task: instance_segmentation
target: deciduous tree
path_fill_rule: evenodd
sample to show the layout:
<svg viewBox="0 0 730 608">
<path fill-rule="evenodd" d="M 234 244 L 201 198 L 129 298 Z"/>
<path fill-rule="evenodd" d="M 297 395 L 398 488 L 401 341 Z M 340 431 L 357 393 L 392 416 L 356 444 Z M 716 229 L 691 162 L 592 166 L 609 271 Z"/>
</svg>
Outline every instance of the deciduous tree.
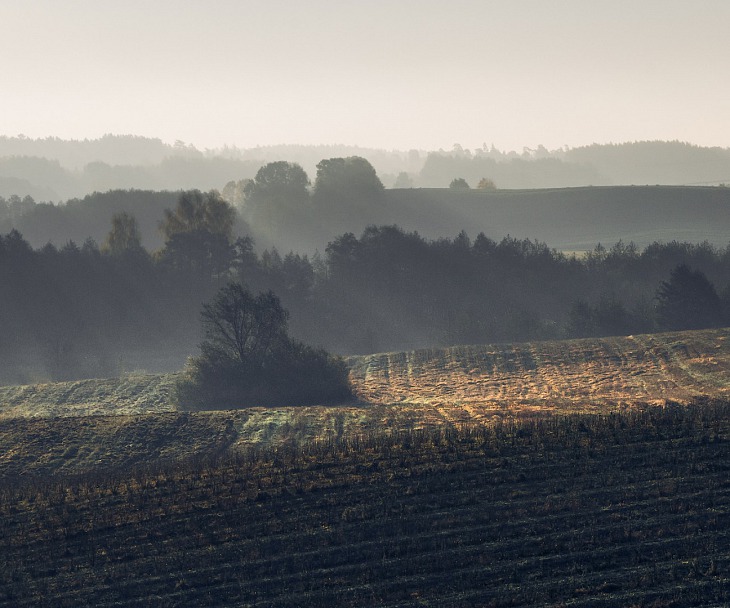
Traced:
<svg viewBox="0 0 730 608">
<path fill-rule="evenodd" d="M 463 178 L 459 177 L 452 180 L 448 187 L 451 189 L 470 189 L 468 182 Z"/>
<path fill-rule="evenodd" d="M 128 252 L 137 252 L 142 251 L 141 238 L 137 221 L 133 215 L 125 212 L 121 212 L 113 215 L 112 220 L 112 227 L 102 247 L 102 251 L 114 255 L 121 255 Z"/>
<path fill-rule="evenodd" d="M 321 349 L 316 349 L 291 339 L 287 334 L 288 313 L 281 305 L 278 298 L 271 291 L 254 296 L 238 284 L 230 284 L 219 291 L 212 303 L 203 306 L 202 319 L 205 339 L 201 345 L 201 355 L 190 360 L 186 374 L 177 385 L 177 394 L 180 405 L 195 409 L 224 409 L 263 405 L 300 405 L 338 401 L 351 397 L 346 366 L 340 359 L 334 359 Z"/>
</svg>

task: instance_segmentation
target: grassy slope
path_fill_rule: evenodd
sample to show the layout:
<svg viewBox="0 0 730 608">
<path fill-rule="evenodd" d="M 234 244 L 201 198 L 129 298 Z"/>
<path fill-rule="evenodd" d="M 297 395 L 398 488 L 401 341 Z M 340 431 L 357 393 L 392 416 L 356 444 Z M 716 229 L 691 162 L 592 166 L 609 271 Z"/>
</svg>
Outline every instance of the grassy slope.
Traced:
<svg viewBox="0 0 730 608">
<path fill-rule="evenodd" d="M 450 428 L 514 417 L 538 417 L 570 413 L 598 413 L 632 408 L 637 402 L 687 401 L 698 395 L 725 398 L 730 392 L 730 329 L 626 337 L 507 345 L 462 346 L 449 349 L 380 354 L 352 359 L 352 381 L 362 402 L 336 407 L 288 407 L 192 413 L 175 412 L 169 398 L 174 376 L 138 376 L 115 380 L 93 380 L 34 386 L 0 388 L 0 475 L 64 472 L 77 473 L 101 467 L 118 468 L 181 457 L 194 452 L 204 455 L 251 444 L 294 444 L 366 435 L 376 430 L 403 431 L 426 428 Z"/>
<path fill-rule="evenodd" d="M 0 386 L 0 418 L 27 417 L 55 417 L 97 415 L 126 415 L 156 413 L 175 410 L 169 399 L 175 380 L 174 375 L 131 375 L 120 379 L 89 379 L 58 383 L 18 386 Z"/>
<path fill-rule="evenodd" d="M 456 235 L 465 227 L 473 238 L 481 230 L 490 238 L 500 239 L 507 234 L 520 238 L 529 238 L 543 241 L 560 250 L 590 250 L 599 242 L 610 245 L 620 240 L 631 241 L 642 247 L 657 241 L 678 240 L 696 242 L 708 241 L 718 246 L 727 246 L 730 229 L 730 188 L 666 186 L 621 186 L 531 190 L 463 191 L 443 189 L 386 190 L 386 204 L 378 212 L 377 224 L 396 223 L 409 230 L 417 230 L 426 237 L 435 238 L 445 235 Z"/>
<path fill-rule="evenodd" d="M 460 346 L 447 349 L 368 355 L 352 361 L 352 375 L 357 392 L 366 401 L 382 403 L 404 402 L 434 407 L 446 415 L 457 407 L 481 416 L 508 413 L 597 412 L 629 405 L 641 401 L 686 400 L 698 395 L 725 396 L 730 392 L 730 329 L 621 337 L 499 345 Z"/>
</svg>

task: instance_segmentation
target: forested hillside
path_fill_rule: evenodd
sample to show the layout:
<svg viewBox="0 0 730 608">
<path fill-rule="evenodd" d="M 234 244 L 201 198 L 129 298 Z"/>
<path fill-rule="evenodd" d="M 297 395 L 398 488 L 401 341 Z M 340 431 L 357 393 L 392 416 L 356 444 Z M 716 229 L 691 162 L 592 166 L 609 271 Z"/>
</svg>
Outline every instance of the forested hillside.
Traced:
<svg viewBox="0 0 730 608">
<path fill-rule="evenodd" d="M 320 160 L 313 184 L 303 167 L 284 161 L 268 162 L 250 179 L 227 182 L 222 190 L 165 192 L 113 191 L 56 206 L 18 197 L 0 200 L 0 227 L 8 230 L 0 240 L 0 274 L 5 288 L 0 294 L 0 326 L 6 339 L 0 343 L 0 380 L 12 382 L 114 375 L 124 370 L 179 371 L 200 340 L 198 314 L 217 290 L 234 281 L 253 292 L 273 290 L 289 313 L 292 337 L 345 355 L 452 345 L 639 333 L 719 326 L 729 323 L 730 281 L 730 188 L 585 188 L 533 191 L 449 189 L 386 189 L 371 163 L 359 156 Z M 514 236 L 519 231 L 551 236 L 553 242 Z M 582 250 L 578 257 L 550 247 L 558 243 L 561 249 Z"/>
<path fill-rule="evenodd" d="M 358 237 L 348 232 L 331 242 L 322 256 L 280 255 L 275 249 L 256 254 L 249 238 L 234 238 L 232 212 L 223 225 L 187 223 L 185 209 L 226 204 L 215 194 L 184 194 L 163 222 L 170 222 L 164 246 L 153 255 L 142 247 L 133 216 L 118 215 L 101 247 L 92 241 L 34 249 L 15 231 L 0 238 L 0 313 L 2 380 L 6 383 L 108 376 L 131 370 L 178 371 L 200 341 L 199 315 L 203 303 L 228 282 L 241 282 L 254 292 L 273 290 L 289 313 L 292 336 L 344 355 L 462 344 L 534 340 L 573 336 L 623 335 L 660 330 L 721 326 L 728 323 L 730 252 L 707 245 L 655 244 L 642 250 L 621 243 L 610 249 L 597 248 L 584 258 L 569 257 L 534 241 L 505 238 L 497 242 L 481 234 L 472 241 L 466 234 L 431 241 L 393 226 L 370 227 Z"/>
<path fill-rule="evenodd" d="M 239 211 L 238 236 L 253 236 L 260 251 L 275 246 L 283 253 L 293 251 L 311 255 L 345 232 L 359 234 L 370 225 L 396 224 L 430 239 L 455 235 L 465 229 L 473 237 L 480 232 L 497 241 L 507 235 L 541 241 L 561 251 L 589 251 L 599 243 L 609 248 L 620 240 L 643 248 L 655 242 L 684 241 L 694 243 L 708 242 L 718 247 L 726 247 L 730 231 L 730 188 L 704 187 L 618 187 L 512 191 L 508 190 L 386 189 L 374 197 L 367 193 L 337 194 L 329 201 L 317 202 L 307 189 L 308 176 L 301 191 L 267 194 L 254 191 L 247 197 L 241 192 L 245 179 L 218 189 Z M 138 220 L 144 246 L 152 250 L 164 245 L 158 227 L 164 208 L 173 207 L 180 191 L 115 190 L 70 200 L 61 205 L 42 204 L 30 197 L 0 197 L 0 234 L 15 228 L 36 248 L 51 242 L 60 247 L 72 240 L 81 243 L 89 237 L 101 243 L 108 232 L 112 214 L 123 212 L 132 213 Z"/>
<path fill-rule="evenodd" d="M 486 145 L 469 151 L 456 143 L 451 150 L 387 150 L 341 145 L 278 145 L 247 148 L 229 147 L 201 150 L 180 141 L 170 144 L 154 138 L 119 135 L 106 135 L 98 139 L 78 141 L 50 137 L 42 139 L 0 136 L 0 197 L 29 196 L 43 202 L 80 198 L 95 191 L 103 192 L 112 189 L 200 189 L 221 188 L 227 181 L 252 178 L 262 165 L 281 160 L 299 164 L 312 175 L 322 158 L 357 156 L 366 158 L 376 169 L 387 188 L 445 188 L 457 177 L 475 189 L 484 177 L 501 189 L 533 189 L 612 185 L 716 185 L 730 182 L 730 150 L 726 148 L 708 148 L 677 141 L 641 141 L 548 150 L 544 146 L 516 151 L 503 151 Z"/>
</svg>

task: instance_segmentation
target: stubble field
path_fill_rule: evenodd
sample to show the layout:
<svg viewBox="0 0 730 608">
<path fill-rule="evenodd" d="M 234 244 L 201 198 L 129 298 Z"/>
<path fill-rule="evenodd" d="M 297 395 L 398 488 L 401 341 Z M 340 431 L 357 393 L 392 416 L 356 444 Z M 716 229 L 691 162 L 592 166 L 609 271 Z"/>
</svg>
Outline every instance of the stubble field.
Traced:
<svg viewBox="0 0 730 608">
<path fill-rule="evenodd" d="M 208 455 L 255 445 L 301 445 L 314 441 L 330 441 L 379 433 L 455 428 L 513 420 L 576 414 L 606 414 L 671 402 L 687 403 L 697 397 L 726 398 L 730 392 L 730 329 L 623 337 L 501 345 L 462 346 L 445 349 L 369 355 L 350 359 L 351 378 L 358 401 L 338 406 L 252 408 L 237 411 L 179 412 L 172 400 L 175 376 L 130 376 L 120 379 L 88 380 L 53 384 L 0 388 L 0 474 L 81 473 L 99 467 L 127 467 L 159 460 L 167 462 L 193 454 Z"/>
<path fill-rule="evenodd" d="M 730 604 L 730 352 L 727 329 L 648 336 L 510 345 L 463 346 L 449 349 L 373 355 L 350 360 L 351 376 L 359 401 L 334 407 L 253 408 L 239 411 L 179 412 L 171 401 L 174 377 L 147 376 L 0 389 L 0 606 L 392 606 L 718 607 Z"/>
</svg>

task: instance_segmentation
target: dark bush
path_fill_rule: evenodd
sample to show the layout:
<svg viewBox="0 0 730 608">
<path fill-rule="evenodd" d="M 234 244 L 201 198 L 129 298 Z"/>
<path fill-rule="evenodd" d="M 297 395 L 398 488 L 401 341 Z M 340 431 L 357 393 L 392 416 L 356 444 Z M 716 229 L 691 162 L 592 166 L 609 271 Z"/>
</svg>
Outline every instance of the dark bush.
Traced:
<svg viewBox="0 0 730 608">
<path fill-rule="evenodd" d="M 351 398 L 347 367 L 342 360 L 331 356 L 324 349 L 317 349 L 294 340 L 287 335 L 288 314 L 272 292 L 262 293 L 254 297 L 239 284 L 231 284 L 220 290 L 213 303 L 204 305 L 202 315 L 205 339 L 201 346 L 201 355 L 191 359 L 183 376 L 177 383 L 177 402 L 186 409 L 231 409 L 255 406 L 276 406 L 321 404 L 339 402 Z"/>
</svg>

